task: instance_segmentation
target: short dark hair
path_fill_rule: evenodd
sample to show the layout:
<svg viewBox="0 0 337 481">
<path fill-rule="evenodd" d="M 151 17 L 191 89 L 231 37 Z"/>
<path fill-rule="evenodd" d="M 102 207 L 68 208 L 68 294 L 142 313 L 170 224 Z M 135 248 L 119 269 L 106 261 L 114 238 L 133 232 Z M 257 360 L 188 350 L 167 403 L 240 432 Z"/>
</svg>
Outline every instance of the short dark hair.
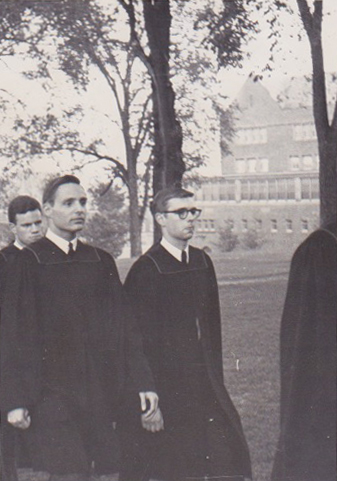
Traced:
<svg viewBox="0 0 337 481">
<path fill-rule="evenodd" d="M 67 174 L 67 175 L 62 176 L 54 178 L 49 181 L 45 187 L 43 194 L 43 204 L 48 203 L 46 202 L 53 204 L 55 199 L 55 195 L 58 188 L 62 185 L 70 183 L 80 185 L 80 181 L 76 176 Z"/>
<path fill-rule="evenodd" d="M 176 198 L 187 198 L 195 196 L 192 192 L 186 190 L 179 186 L 172 186 L 167 188 L 160 190 L 155 196 L 150 206 L 150 209 L 153 216 L 158 213 L 163 212 L 167 209 L 169 200 Z"/>
<path fill-rule="evenodd" d="M 8 210 L 8 219 L 10 223 L 16 224 L 16 214 L 24 214 L 28 212 L 38 210 L 41 212 L 41 205 L 36 199 L 31 197 L 27 195 L 21 195 L 16 197 L 9 203 Z"/>
</svg>

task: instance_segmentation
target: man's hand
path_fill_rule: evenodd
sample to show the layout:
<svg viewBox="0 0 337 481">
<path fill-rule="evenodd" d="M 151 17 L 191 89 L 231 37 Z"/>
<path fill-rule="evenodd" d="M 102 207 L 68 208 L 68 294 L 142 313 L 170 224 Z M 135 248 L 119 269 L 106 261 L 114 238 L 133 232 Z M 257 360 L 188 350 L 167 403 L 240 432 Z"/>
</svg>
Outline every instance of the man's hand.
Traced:
<svg viewBox="0 0 337 481">
<path fill-rule="evenodd" d="M 149 418 L 150 417 L 144 417 L 147 415 L 143 414 L 142 413 L 141 420 L 143 428 L 149 431 L 154 433 L 164 429 L 164 422 L 162 414 L 160 408 L 158 407 L 155 413 Z"/>
<path fill-rule="evenodd" d="M 142 417 L 144 416 L 145 419 L 149 418 L 153 417 L 152 416 L 156 411 L 158 407 L 158 395 L 154 392 L 140 392 L 139 394 L 141 402 Z M 149 402 L 149 408 L 147 405 Z"/>
<path fill-rule="evenodd" d="M 8 412 L 7 417 L 7 421 L 13 426 L 20 429 L 26 429 L 30 426 L 31 422 L 31 419 L 28 410 L 25 408 L 18 408 Z"/>
</svg>

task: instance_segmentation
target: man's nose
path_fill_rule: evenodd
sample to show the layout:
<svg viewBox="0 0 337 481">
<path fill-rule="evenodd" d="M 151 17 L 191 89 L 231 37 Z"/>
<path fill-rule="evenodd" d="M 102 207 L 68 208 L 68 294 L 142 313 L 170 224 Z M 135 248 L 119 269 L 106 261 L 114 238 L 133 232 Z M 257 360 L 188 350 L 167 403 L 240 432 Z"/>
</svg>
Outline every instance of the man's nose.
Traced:
<svg viewBox="0 0 337 481">
<path fill-rule="evenodd" d="M 84 205 L 79 202 L 76 205 L 76 211 L 80 213 L 84 213 L 86 210 L 86 206 Z"/>
<path fill-rule="evenodd" d="M 40 231 L 41 227 L 41 225 L 39 224 L 34 223 L 33 225 L 32 223 L 32 232 L 35 233 Z"/>
</svg>

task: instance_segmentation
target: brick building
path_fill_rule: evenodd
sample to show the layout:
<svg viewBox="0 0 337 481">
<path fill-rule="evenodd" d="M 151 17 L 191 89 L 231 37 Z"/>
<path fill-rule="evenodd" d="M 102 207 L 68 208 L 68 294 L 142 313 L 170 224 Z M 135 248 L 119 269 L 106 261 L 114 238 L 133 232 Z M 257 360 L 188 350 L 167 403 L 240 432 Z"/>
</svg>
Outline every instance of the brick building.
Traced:
<svg viewBox="0 0 337 481">
<path fill-rule="evenodd" d="M 319 217 L 318 149 L 311 105 L 301 106 L 289 102 L 289 107 L 280 105 L 259 82 L 249 78 L 244 85 L 237 98 L 238 110 L 235 128 L 237 132 L 230 145 L 231 155 L 222 155 L 222 176 L 205 180 L 196 192 L 196 197 L 204 212 L 199 220 L 195 240 L 198 245 L 215 249 L 219 241 L 218 231 L 226 226 L 240 237 L 249 231 L 255 231 L 269 246 L 293 248 L 303 240 L 305 236 L 318 226 Z"/>
</svg>

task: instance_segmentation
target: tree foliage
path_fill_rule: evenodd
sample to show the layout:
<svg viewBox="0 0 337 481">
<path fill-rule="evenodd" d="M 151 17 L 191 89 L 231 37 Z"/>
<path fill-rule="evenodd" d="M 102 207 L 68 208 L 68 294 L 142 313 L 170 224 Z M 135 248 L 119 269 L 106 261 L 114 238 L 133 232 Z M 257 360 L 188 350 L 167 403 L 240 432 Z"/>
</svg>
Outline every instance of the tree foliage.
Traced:
<svg viewBox="0 0 337 481">
<path fill-rule="evenodd" d="M 20 141 L 12 151 L 17 159 L 24 157 L 24 148 L 29 155 L 66 149 L 74 154 L 75 158 L 89 158 L 91 162 L 104 160 L 111 164 L 111 184 L 116 177 L 121 178 L 129 190 L 131 243 L 133 256 L 140 252 L 140 237 L 141 225 L 149 194 L 152 163 L 154 159 L 154 191 L 167 184 L 181 180 L 185 166 L 182 160 L 182 123 L 187 144 L 197 146 L 198 142 L 191 141 L 203 130 L 204 122 L 197 118 L 196 111 L 193 107 L 194 98 L 188 95 L 193 91 L 193 87 L 181 91 L 182 107 L 177 117 L 175 107 L 175 92 L 171 83 L 171 72 L 179 74 L 179 53 L 170 60 L 172 52 L 172 2 L 158 0 L 154 2 L 119 1 L 109 6 L 100 0 L 88 0 L 84 2 L 61 0 L 57 2 L 18 2 L 21 19 L 27 18 L 44 33 L 43 42 L 37 42 L 31 54 L 40 64 L 36 74 L 48 78 L 48 67 L 57 63 L 71 80 L 77 90 L 87 88 L 92 72 L 99 73 L 108 87 L 112 98 L 106 100 L 114 105 L 119 114 L 119 124 L 124 137 L 126 158 L 124 163 L 107 146 L 107 139 L 95 138 L 88 144 L 82 140 L 78 129 L 71 131 L 68 126 L 79 114 L 86 115 L 81 105 L 76 112 L 65 112 L 62 118 L 57 118 L 51 108 L 44 118 L 32 118 L 30 124 L 20 119 L 14 128 L 22 134 Z M 189 162 L 188 169 L 199 164 L 204 160 L 197 148 L 192 147 L 187 155 Z M 191 55 L 191 63 L 205 71 L 214 62 L 199 54 L 199 61 Z M 190 64 L 184 66 L 185 78 L 191 85 L 200 81 Z M 235 28 L 234 18 L 238 10 L 228 15 L 226 29 Z M 214 68 L 207 77 L 213 84 L 216 72 Z M 176 2 L 181 10 L 187 8 L 186 2 Z M 194 47 L 186 39 L 184 44 L 192 52 Z M 137 168 L 140 158 L 144 160 L 143 169 Z M 17 23 L 12 22 L 12 32 L 17 33 Z M 214 98 L 209 101 L 211 112 L 215 105 Z M 208 52 L 200 40 L 201 50 Z M 206 93 L 207 75 L 203 81 Z M 128 27 L 121 33 L 121 24 Z M 240 22 L 241 28 L 251 27 Z M 173 16 L 179 13 L 174 9 Z M 189 99 L 191 104 L 186 108 Z"/>
<path fill-rule="evenodd" d="M 232 228 L 228 225 L 221 228 L 220 227 L 219 233 L 219 237 L 218 246 L 221 252 L 230 252 L 234 250 L 239 244 L 240 242 L 237 234 L 234 233 Z"/>
<path fill-rule="evenodd" d="M 82 234 L 85 239 L 91 244 L 108 251 L 116 258 L 121 254 L 127 241 L 129 229 L 128 222 L 128 213 L 124 201 L 124 196 L 119 190 L 112 188 L 107 191 L 104 185 L 101 185 L 92 192 L 93 198 L 93 213 L 87 221 L 86 227 Z"/>
<path fill-rule="evenodd" d="M 142 222 L 147 204 L 152 160 L 152 111 L 150 83 L 134 51 L 134 46 L 128 33 L 120 34 L 120 26 L 126 22 L 123 9 L 118 8 L 118 1 L 111 7 L 98 0 L 81 2 L 63 0 L 56 2 L 25 3 L 31 15 L 43 22 L 47 35 L 34 53 L 39 62 L 36 75 L 40 74 L 41 59 L 46 60 L 50 70 L 53 65 L 62 69 L 78 91 L 86 90 L 93 75 L 99 76 L 106 84 L 107 100 L 110 110 L 118 113 L 118 124 L 124 139 L 125 151 L 125 159 L 118 158 L 113 150 L 114 120 L 111 120 L 111 138 L 98 137 L 87 141 L 73 125 L 69 131 L 69 125 L 76 120 L 75 114 L 84 116 L 88 113 L 83 105 L 72 111 L 64 112 L 62 118 L 51 112 L 40 118 L 31 118 L 29 122 L 19 122 L 15 128 L 22 133 L 20 145 L 26 148 L 28 155 L 65 150 L 71 151 L 75 158 L 82 159 L 82 163 L 105 161 L 110 167 L 110 185 L 117 178 L 121 179 L 128 189 L 132 254 L 136 255 L 140 253 L 140 236 Z"/>
</svg>

